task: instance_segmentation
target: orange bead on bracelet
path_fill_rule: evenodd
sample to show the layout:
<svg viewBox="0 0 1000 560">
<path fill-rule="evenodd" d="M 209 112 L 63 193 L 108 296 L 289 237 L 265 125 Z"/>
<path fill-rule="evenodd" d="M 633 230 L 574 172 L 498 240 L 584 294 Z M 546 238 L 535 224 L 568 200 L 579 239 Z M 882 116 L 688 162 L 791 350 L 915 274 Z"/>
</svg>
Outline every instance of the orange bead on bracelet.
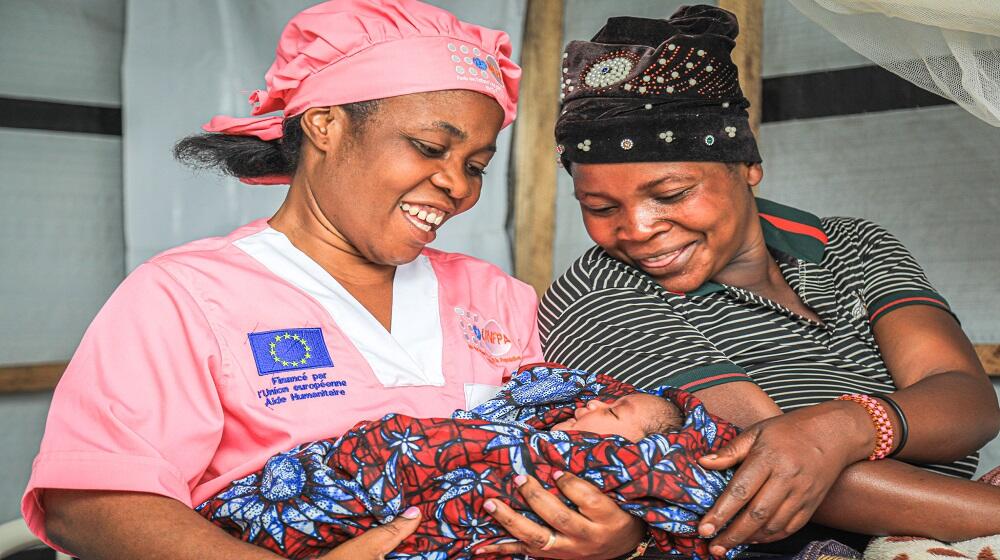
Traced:
<svg viewBox="0 0 1000 560">
<path fill-rule="evenodd" d="M 894 438 L 894 431 L 888 413 L 881 403 L 871 396 L 859 394 L 845 394 L 836 399 L 856 402 L 865 408 L 872 420 L 876 431 L 876 440 L 874 449 L 868 460 L 873 461 L 886 458 L 891 451 Z"/>
</svg>

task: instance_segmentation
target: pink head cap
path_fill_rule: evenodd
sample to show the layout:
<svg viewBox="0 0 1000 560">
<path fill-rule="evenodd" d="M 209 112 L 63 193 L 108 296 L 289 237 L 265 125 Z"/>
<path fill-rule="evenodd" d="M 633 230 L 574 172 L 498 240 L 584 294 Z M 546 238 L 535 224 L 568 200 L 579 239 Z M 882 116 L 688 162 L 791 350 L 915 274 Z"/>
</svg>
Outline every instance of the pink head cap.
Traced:
<svg viewBox="0 0 1000 560">
<path fill-rule="evenodd" d="M 415 0 L 329 0 L 300 12 L 288 22 L 279 40 L 274 61 L 265 76 L 266 90 L 256 90 L 250 96 L 254 116 L 282 110 L 279 116 L 240 118 L 218 115 L 203 127 L 205 131 L 273 140 L 281 137 L 283 118 L 297 115 L 312 107 L 332 106 L 415 93 L 457 89 L 476 91 L 494 98 L 504 111 L 504 127 L 515 119 L 520 69 L 510 58 L 511 46 L 507 33 L 460 21 L 452 13 Z M 242 179 L 249 184 L 289 184 L 290 176 Z"/>
</svg>

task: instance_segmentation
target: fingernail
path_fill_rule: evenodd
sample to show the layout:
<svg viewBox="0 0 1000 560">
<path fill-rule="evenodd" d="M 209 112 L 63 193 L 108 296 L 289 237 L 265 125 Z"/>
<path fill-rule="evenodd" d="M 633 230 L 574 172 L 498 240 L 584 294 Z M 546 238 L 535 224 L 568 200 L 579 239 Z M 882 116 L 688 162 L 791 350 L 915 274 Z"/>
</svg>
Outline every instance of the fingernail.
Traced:
<svg viewBox="0 0 1000 560">
<path fill-rule="evenodd" d="M 714 525 L 710 523 L 704 523 L 699 528 L 699 533 L 704 537 L 710 537 L 715 534 L 716 530 Z"/>
<path fill-rule="evenodd" d="M 496 511 L 497 507 L 496 506 L 493 502 L 488 500 L 484 504 L 484 508 L 487 511 L 492 513 L 492 512 Z"/>
<path fill-rule="evenodd" d="M 516 486 L 520 486 L 524 484 L 527 480 L 527 477 L 524 475 L 518 475 L 514 478 L 514 482 Z"/>
<path fill-rule="evenodd" d="M 718 458 L 718 455 L 714 453 L 710 454 L 708 454 L 703 456 L 705 459 L 714 460 Z"/>
<path fill-rule="evenodd" d="M 402 517 L 409 519 L 416 519 L 420 514 L 419 508 L 415 506 L 411 506 L 402 513 Z"/>
<path fill-rule="evenodd" d="M 724 557 L 726 553 L 726 549 L 724 547 L 718 546 L 715 546 L 711 547 L 710 552 L 714 555 L 720 557 Z"/>
<path fill-rule="evenodd" d="M 557 480 L 560 478 L 565 474 L 564 472 L 560 470 L 555 470 L 552 476 L 553 480 Z"/>
</svg>

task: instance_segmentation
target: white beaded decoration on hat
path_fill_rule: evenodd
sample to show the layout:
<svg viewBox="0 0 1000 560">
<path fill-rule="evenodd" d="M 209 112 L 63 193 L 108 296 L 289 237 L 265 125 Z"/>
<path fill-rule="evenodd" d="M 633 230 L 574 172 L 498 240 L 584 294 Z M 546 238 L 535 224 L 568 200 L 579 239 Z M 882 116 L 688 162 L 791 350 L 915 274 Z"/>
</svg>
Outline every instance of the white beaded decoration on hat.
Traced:
<svg viewBox="0 0 1000 560">
<path fill-rule="evenodd" d="M 633 148 L 634 144 L 633 140 L 629 139 L 630 138 L 626 138 L 621 141 L 620 145 L 623 150 L 629 150 Z"/>
<path fill-rule="evenodd" d="M 585 84 L 591 87 L 596 88 L 606 87 L 624 80 L 635 65 L 633 61 L 625 57 L 615 57 L 603 61 L 593 66 L 586 74 L 584 78 Z"/>
</svg>

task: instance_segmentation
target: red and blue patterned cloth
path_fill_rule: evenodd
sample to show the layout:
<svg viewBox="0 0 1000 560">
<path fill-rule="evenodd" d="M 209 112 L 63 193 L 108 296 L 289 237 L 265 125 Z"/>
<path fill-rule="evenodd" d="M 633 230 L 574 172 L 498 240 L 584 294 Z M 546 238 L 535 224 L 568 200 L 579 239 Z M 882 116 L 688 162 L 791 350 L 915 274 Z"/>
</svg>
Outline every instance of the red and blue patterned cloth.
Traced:
<svg viewBox="0 0 1000 560">
<path fill-rule="evenodd" d="M 654 392 L 677 403 L 686 417 L 683 426 L 669 433 L 649 435 L 635 444 L 620 436 L 601 437 L 581 432 L 544 431 L 547 427 L 571 417 L 574 410 L 592 398 L 610 402 L 637 390 L 604 375 L 546 365 L 528 367 L 517 373 L 497 396 L 471 411 L 457 411 L 451 419 L 420 419 L 392 413 L 377 421 L 361 422 L 342 437 L 309 443 L 272 457 L 261 470 L 234 482 L 225 490 L 196 508 L 201 514 L 237 537 L 289 558 L 313 558 L 377 525 L 386 523 L 412 505 L 422 509 L 423 522 L 387 559 L 417 559 L 471 558 L 475 548 L 511 538 L 482 508 L 486 498 L 499 498 L 530 518 L 542 522 L 519 496 L 512 478 L 521 473 L 533 476 L 558 497 L 551 474 L 560 469 L 584 478 L 620 503 L 622 509 L 644 520 L 661 552 L 681 558 L 708 559 L 707 541 L 696 536 L 697 522 L 721 493 L 732 473 L 704 470 L 695 459 L 720 448 L 737 434 L 733 425 L 711 416 L 694 396 L 669 386 Z M 726 557 L 734 557 L 741 549 L 733 549 Z"/>
</svg>

